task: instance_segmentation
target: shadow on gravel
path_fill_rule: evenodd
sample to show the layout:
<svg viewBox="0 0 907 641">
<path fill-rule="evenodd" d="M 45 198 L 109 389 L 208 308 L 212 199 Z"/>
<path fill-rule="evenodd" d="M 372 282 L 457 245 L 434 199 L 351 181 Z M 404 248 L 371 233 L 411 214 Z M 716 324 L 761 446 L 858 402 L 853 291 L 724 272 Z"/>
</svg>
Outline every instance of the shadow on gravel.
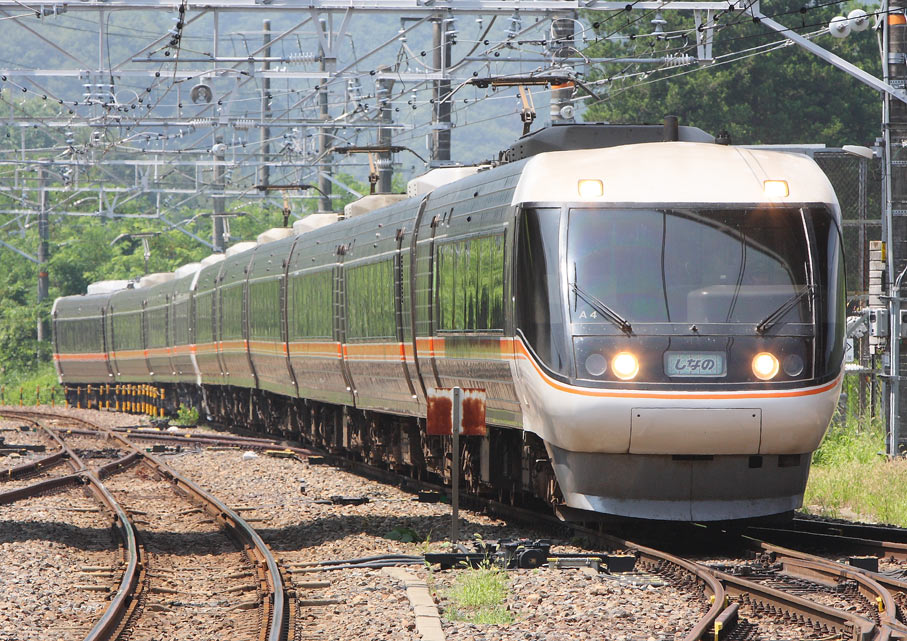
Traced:
<svg viewBox="0 0 907 641">
<path fill-rule="evenodd" d="M 350 514 L 339 516 L 328 516 L 307 521 L 280 529 L 266 528 L 255 528 L 273 551 L 292 551 L 315 547 L 356 534 L 362 534 L 382 538 L 393 538 L 394 533 L 411 532 L 415 534 L 415 542 L 445 540 L 450 534 L 450 516 L 378 516 L 367 514 Z M 461 513 L 460 522 L 461 540 L 468 541 L 475 533 L 487 540 L 510 537 L 551 538 L 551 532 L 534 534 L 525 527 L 519 529 L 481 524 L 471 521 Z"/>
<path fill-rule="evenodd" d="M 0 519 L 0 545 L 8 543 L 18 543 L 41 540 L 63 544 L 86 551 L 101 551 L 116 549 L 118 540 L 110 528 L 86 528 L 63 523 L 52 523 L 35 521 L 7 520 Z"/>
</svg>

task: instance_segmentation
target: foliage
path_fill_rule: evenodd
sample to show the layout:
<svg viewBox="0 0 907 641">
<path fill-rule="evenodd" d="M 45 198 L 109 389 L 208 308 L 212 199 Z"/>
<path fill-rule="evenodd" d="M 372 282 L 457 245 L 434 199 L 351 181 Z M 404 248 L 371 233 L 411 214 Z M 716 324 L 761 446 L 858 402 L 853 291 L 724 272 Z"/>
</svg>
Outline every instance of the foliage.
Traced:
<svg viewBox="0 0 907 641">
<path fill-rule="evenodd" d="M 388 532 L 384 536 L 384 538 L 391 540 L 407 543 L 423 542 L 423 538 L 414 530 L 408 527 L 402 526 L 398 526 Z"/>
<path fill-rule="evenodd" d="M 450 620 L 461 620 L 479 624 L 509 624 L 513 622 L 512 613 L 503 605 L 508 592 L 508 580 L 505 570 L 495 566 L 490 560 L 486 560 L 478 567 L 465 569 L 458 573 L 446 596 L 451 604 L 446 611 L 446 617 Z"/>
<path fill-rule="evenodd" d="M 804 507 L 808 511 L 830 516 L 855 518 L 907 526 L 907 504 L 902 500 L 907 493 L 907 461 L 885 458 L 885 434 L 881 419 L 847 413 L 844 419 L 832 425 L 812 459 L 812 467 L 804 498 Z"/>
<path fill-rule="evenodd" d="M 715 63 L 689 66 L 610 64 L 591 78 L 604 81 L 596 91 L 605 99 L 589 106 L 583 117 L 588 121 L 633 122 L 659 122 L 667 114 L 679 115 L 682 124 L 697 126 L 713 134 L 727 129 L 734 144 L 781 143 L 871 144 L 879 132 L 880 94 L 794 44 L 766 53 L 754 52 L 736 60 L 721 56 L 784 40 L 781 36 L 741 15 L 732 14 L 719 16 L 718 23 L 729 25 L 716 32 L 713 52 Z M 600 23 L 595 35 L 601 39 L 584 52 L 589 57 L 663 57 L 678 53 L 696 34 L 653 38 L 650 17 L 637 10 Z M 817 30 L 835 15 L 859 6 L 870 13 L 876 7 L 854 4 L 850 6 L 794 0 L 773 0 L 762 5 L 762 12 L 803 33 Z M 875 76 L 881 77 L 881 63 L 876 38 L 870 30 L 837 40 L 825 34 L 815 42 Z M 664 12 L 666 34 L 693 27 L 692 18 L 685 12 Z M 604 39 L 617 33 L 634 37 L 617 41 Z"/>
<path fill-rule="evenodd" d="M 174 425 L 188 427 L 197 425 L 199 420 L 199 411 L 194 407 L 187 406 L 184 404 L 180 404 L 177 413 L 177 417 L 171 421 Z"/>
<path fill-rule="evenodd" d="M 4 376 L 0 385 L 0 405 L 7 405 L 18 406 L 21 398 L 22 405 L 32 406 L 37 405 L 63 405 L 64 401 L 63 391 L 57 380 L 57 376 L 52 364 L 48 363 L 42 363 L 32 371 L 12 376 Z"/>
</svg>

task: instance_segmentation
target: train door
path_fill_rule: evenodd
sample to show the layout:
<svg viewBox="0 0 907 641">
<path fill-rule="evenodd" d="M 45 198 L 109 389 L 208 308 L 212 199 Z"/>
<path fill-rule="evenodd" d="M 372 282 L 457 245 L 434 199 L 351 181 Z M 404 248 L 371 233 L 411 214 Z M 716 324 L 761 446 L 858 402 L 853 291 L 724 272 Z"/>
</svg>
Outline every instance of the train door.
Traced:
<svg viewBox="0 0 907 641">
<path fill-rule="evenodd" d="M 225 261 L 221 261 L 220 267 L 218 275 L 214 280 L 214 290 L 212 296 L 212 334 L 216 347 L 217 361 L 220 369 L 223 385 L 229 383 L 227 378 L 228 372 L 225 363 L 222 331 L 223 325 L 222 312 L 223 306 L 221 298 L 222 294 L 221 286 L 223 277 L 223 265 Z"/>
<path fill-rule="evenodd" d="M 428 201 L 428 194 L 422 199 L 413 227 L 409 255 L 409 294 L 408 298 L 410 321 L 409 330 L 412 343 L 414 377 L 418 382 L 424 402 L 427 396 L 425 378 L 421 370 L 419 356 L 418 336 L 417 293 L 417 258 L 418 254 L 417 245 L 421 224 Z"/>
<path fill-rule="evenodd" d="M 434 251 L 437 229 L 441 221 L 441 215 L 434 215 L 426 231 L 423 220 L 427 198 L 423 203 L 418 217 L 413 239 L 412 290 L 414 317 L 413 330 L 416 347 L 415 357 L 423 388 L 432 388 L 441 387 L 435 360 L 436 342 L 434 336 L 434 272 L 435 268 Z M 422 239 L 423 231 L 427 237 Z"/>
<path fill-rule="evenodd" d="M 418 402 L 418 396 L 410 372 L 406 357 L 406 346 L 407 338 L 404 331 L 404 310 L 403 306 L 405 281 L 404 268 L 406 261 L 403 250 L 405 234 L 404 228 L 398 228 L 396 236 L 396 252 L 394 256 L 394 299 L 397 340 L 400 344 L 401 354 L 401 366 L 411 397 Z"/>
<path fill-rule="evenodd" d="M 255 388 L 259 388 L 259 381 L 257 372 L 251 355 L 250 344 L 250 305 L 249 301 L 250 297 L 248 277 L 250 272 L 255 251 L 254 251 L 246 268 L 242 286 L 242 337 L 245 348 L 245 355 Z"/>
<path fill-rule="evenodd" d="M 117 380 L 120 374 L 118 360 L 117 362 L 116 341 L 115 329 L 114 327 L 115 309 L 112 304 L 108 304 L 106 308 L 106 312 L 104 328 L 109 365 L 114 376 L 114 380 Z"/>
<path fill-rule="evenodd" d="M 278 285 L 279 297 L 280 332 L 287 372 L 296 396 L 299 397 L 299 387 L 297 379 L 290 360 L 289 337 L 288 307 L 288 273 L 291 262 L 297 243 L 295 240 L 284 262 Z"/>
<path fill-rule="evenodd" d="M 340 245 L 337 249 L 337 262 L 333 269 L 333 282 L 334 336 L 340 347 L 341 371 L 348 390 L 352 397 L 354 404 L 356 394 L 354 382 L 345 358 L 346 354 L 346 306 L 344 268 L 343 261 L 349 245 Z"/>
<path fill-rule="evenodd" d="M 115 368 L 111 362 L 112 354 L 110 348 L 109 336 L 108 334 L 111 323 L 109 316 L 107 305 L 102 305 L 100 309 L 101 331 L 101 340 L 102 350 L 105 355 L 104 362 L 107 369 L 109 380 L 114 381 Z"/>
<path fill-rule="evenodd" d="M 150 329 L 149 324 L 151 321 L 150 314 L 147 309 L 147 299 L 143 298 L 141 302 L 140 312 L 142 335 L 142 348 L 147 374 L 145 378 L 150 381 L 151 375 L 154 371 L 149 357 L 150 337 Z"/>
</svg>

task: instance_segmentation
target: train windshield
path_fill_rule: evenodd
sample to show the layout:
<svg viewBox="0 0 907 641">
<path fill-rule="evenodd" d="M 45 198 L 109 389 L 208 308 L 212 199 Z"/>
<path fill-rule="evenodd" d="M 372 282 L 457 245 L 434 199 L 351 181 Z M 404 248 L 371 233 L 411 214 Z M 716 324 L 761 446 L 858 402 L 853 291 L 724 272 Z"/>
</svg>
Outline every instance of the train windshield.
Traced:
<svg viewBox="0 0 907 641">
<path fill-rule="evenodd" d="M 811 231 L 817 213 L 807 209 L 756 208 L 752 209 L 571 209 L 567 229 L 567 271 L 570 317 L 574 323 L 608 323 L 622 330 L 635 323 L 747 324 L 812 323 L 813 293 Z"/>
</svg>

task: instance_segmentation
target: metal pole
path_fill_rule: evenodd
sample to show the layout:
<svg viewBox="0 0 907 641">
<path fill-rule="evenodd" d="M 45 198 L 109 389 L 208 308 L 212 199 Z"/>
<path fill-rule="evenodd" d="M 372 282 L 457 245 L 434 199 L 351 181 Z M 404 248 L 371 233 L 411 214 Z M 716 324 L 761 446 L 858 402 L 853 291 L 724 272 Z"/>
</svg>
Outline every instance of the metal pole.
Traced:
<svg viewBox="0 0 907 641">
<path fill-rule="evenodd" d="M 436 80 L 433 95 L 432 132 L 431 161 L 435 164 L 444 165 L 450 160 L 451 130 L 451 101 L 446 99 L 450 91 L 450 79 Z M 442 76 L 446 76 L 446 69 L 450 62 L 451 46 L 445 35 L 444 23 L 442 17 L 436 17 L 432 19 L 433 25 L 433 63 L 434 69 L 440 72 Z"/>
<path fill-rule="evenodd" d="M 898 159 L 898 154 L 907 138 L 907 104 L 900 100 L 894 100 L 886 94 L 885 101 L 888 120 L 884 133 L 886 137 L 887 191 L 888 198 L 886 215 L 888 220 L 888 273 L 890 286 L 889 311 L 889 400 L 886 451 L 891 457 L 899 454 L 902 430 L 901 423 L 903 397 L 900 373 L 903 368 L 900 340 L 900 282 L 907 264 L 907 207 L 907 158 Z M 887 35 L 887 58 L 885 65 L 890 84 L 902 90 L 907 82 L 907 21 L 904 16 L 905 0 L 890 0 L 890 7 L 885 24 Z"/>
<path fill-rule="evenodd" d="M 322 166 L 319 171 L 318 186 L 321 193 L 319 200 L 319 210 L 328 212 L 332 210 L 332 183 L 330 179 L 332 172 L 332 155 L 326 151 L 334 144 L 330 140 L 332 132 L 325 126 L 321 126 L 319 136 L 319 151 L 321 155 L 321 162 Z M 325 75 L 321 80 L 321 85 L 319 89 L 319 96 L 320 116 L 322 121 L 326 122 L 330 119 L 329 112 L 329 88 L 330 75 Z M 329 64 L 327 59 L 328 53 L 322 44 L 320 50 L 320 71 L 330 71 L 334 65 L 334 60 Z M 325 19 L 319 19 L 319 27 L 330 43 L 331 34 L 328 30 Z"/>
<path fill-rule="evenodd" d="M 261 114 L 262 126 L 260 132 L 260 141 L 261 163 L 258 184 L 266 186 L 269 184 L 269 169 L 268 165 L 270 148 L 270 128 L 265 124 L 271 117 L 270 107 L 271 103 L 270 88 L 270 79 L 266 74 L 262 79 Z M 262 54 L 266 59 L 262 64 L 262 68 L 265 72 L 270 70 L 270 63 L 267 59 L 271 57 L 271 20 L 263 20 L 263 49 Z"/>
<path fill-rule="evenodd" d="M 39 226 L 38 269 L 37 299 L 39 303 L 48 297 L 48 278 L 47 265 L 49 249 L 49 230 L 46 206 L 46 178 L 43 166 L 38 168 L 39 198 Z M 44 320 L 39 305 L 37 324 L 37 341 L 46 341 Z"/>
<path fill-rule="evenodd" d="M 394 78 L 382 78 L 377 81 L 377 98 L 379 106 L 379 122 L 392 125 L 393 119 L 393 108 L 390 100 L 394 82 Z M 379 178 L 377 188 L 378 193 L 391 193 L 393 173 L 392 153 L 378 153 L 378 172 Z M 392 130 L 383 126 L 378 131 L 378 145 L 390 147 L 392 143 Z M 387 67 L 378 68 L 378 72 L 387 71 Z"/>
<path fill-rule="evenodd" d="M 462 388 L 455 386 L 452 390 L 453 394 L 452 437 L 452 459 L 451 482 L 451 504 L 452 508 L 451 527 L 451 542 L 454 546 L 458 543 L 459 535 L 458 511 L 459 507 L 459 469 L 460 465 L 459 442 L 459 435 L 461 427 Z"/>
<path fill-rule="evenodd" d="M 219 253 L 224 252 L 224 188 L 225 190 L 224 177 L 225 145 L 223 143 L 223 139 L 219 134 L 215 139 L 215 144 L 213 149 L 215 160 L 214 172 L 213 219 L 213 238 L 214 252 Z"/>
</svg>

